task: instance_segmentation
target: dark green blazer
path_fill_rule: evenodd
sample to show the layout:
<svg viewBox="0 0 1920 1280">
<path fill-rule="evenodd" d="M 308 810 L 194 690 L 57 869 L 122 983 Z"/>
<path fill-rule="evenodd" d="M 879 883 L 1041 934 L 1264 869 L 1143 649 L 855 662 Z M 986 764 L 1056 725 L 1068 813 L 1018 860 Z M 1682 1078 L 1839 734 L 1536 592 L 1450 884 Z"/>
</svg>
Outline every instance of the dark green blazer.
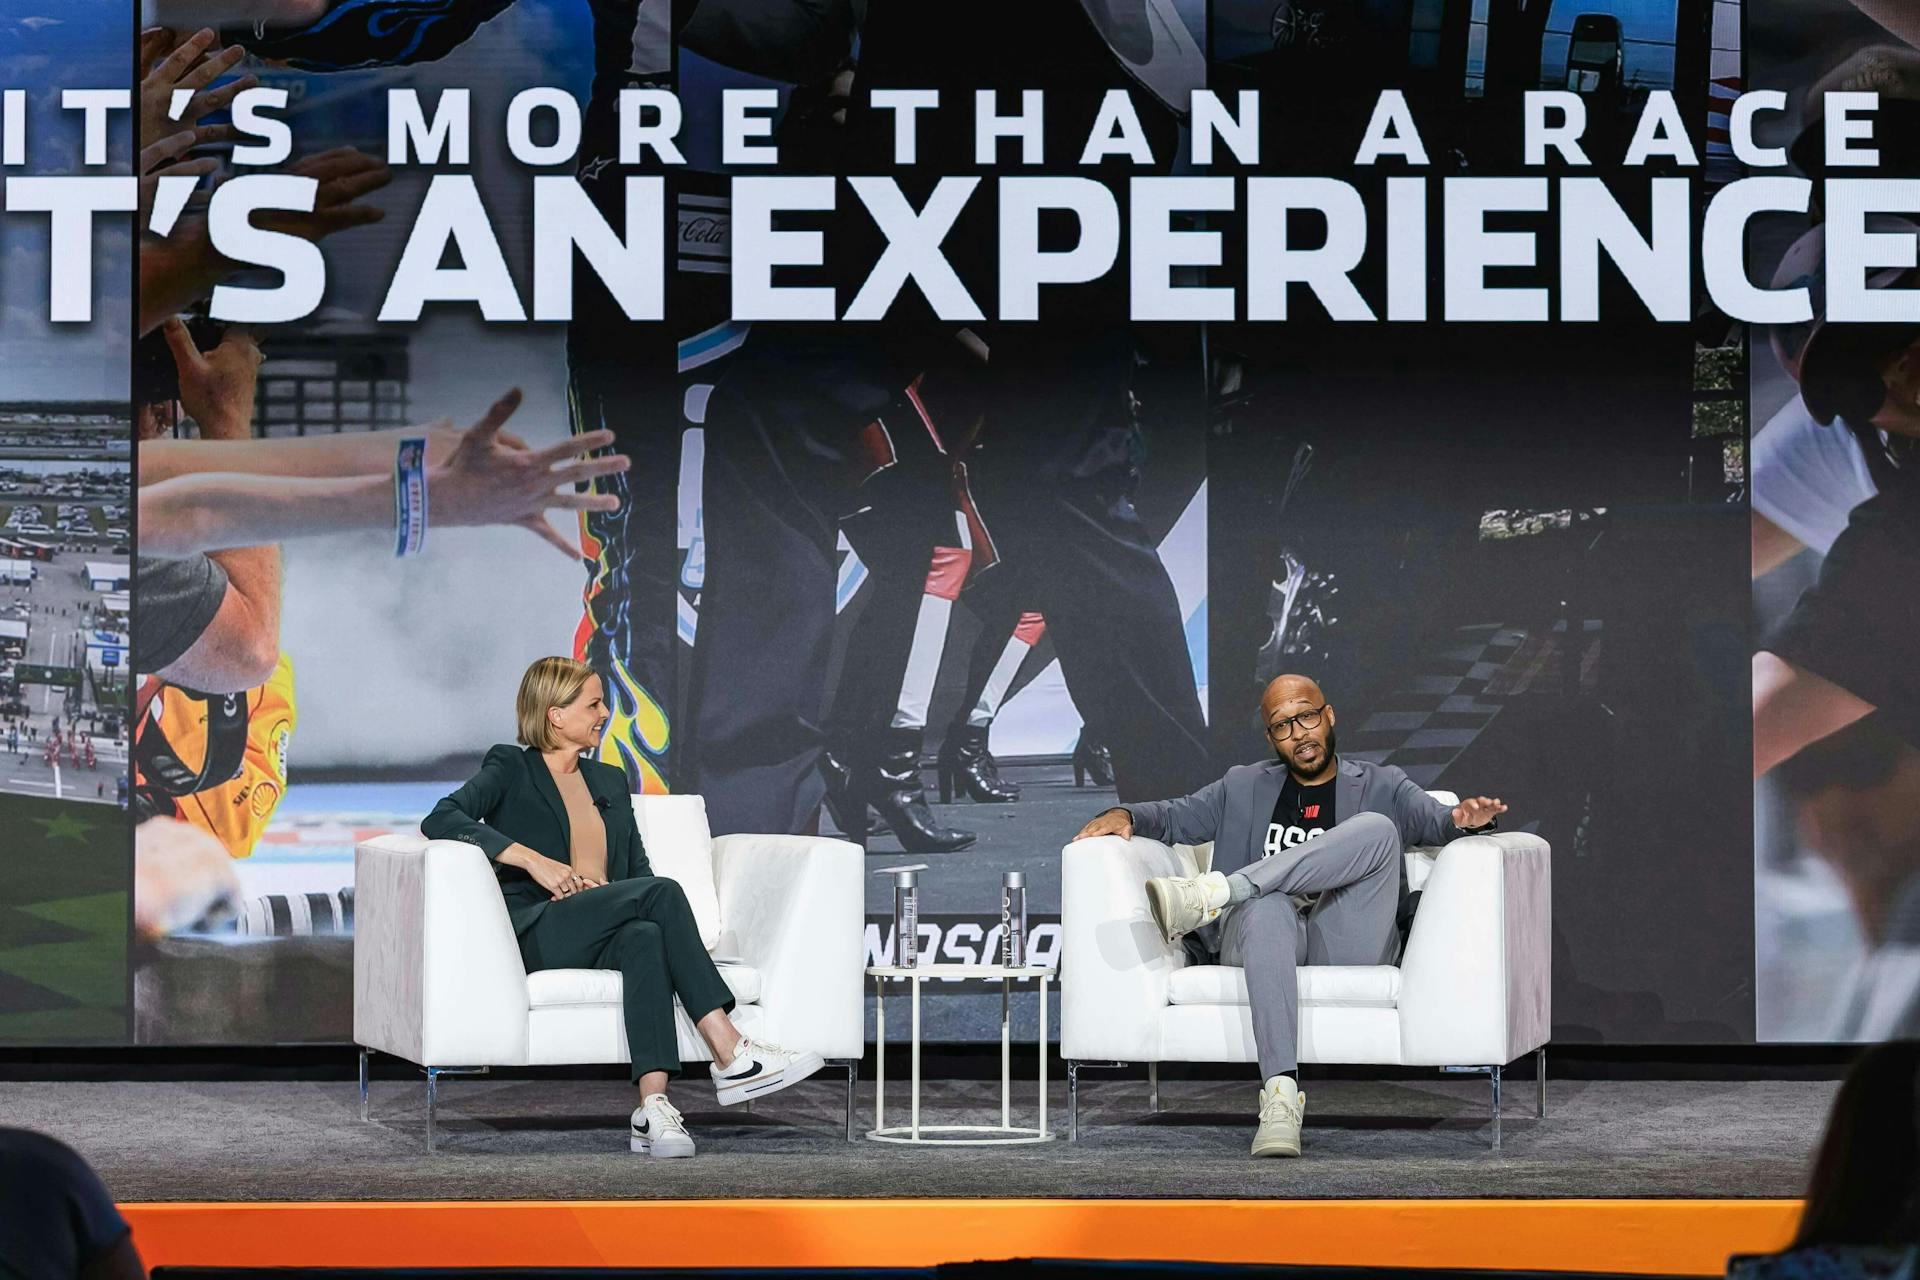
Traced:
<svg viewBox="0 0 1920 1280">
<path fill-rule="evenodd" d="M 490 748 L 477 775 L 439 801 L 420 826 L 428 838 L 459 840 L 479 846 L 493 863 L 516 933 L 524 933 L 551 903 L 551 896 L 523 870 L 496 861 L 511 843 L 519 843 L 561 863 L 570 861 L 571 836 L 566 806 L 539 751 L 505 744 Z M 653 875 L 635 819 L 625 771 L 583 756 L 579 764 L 587 786 L 604 820 L 609 880 L 621 880 Z"/>
</svg>

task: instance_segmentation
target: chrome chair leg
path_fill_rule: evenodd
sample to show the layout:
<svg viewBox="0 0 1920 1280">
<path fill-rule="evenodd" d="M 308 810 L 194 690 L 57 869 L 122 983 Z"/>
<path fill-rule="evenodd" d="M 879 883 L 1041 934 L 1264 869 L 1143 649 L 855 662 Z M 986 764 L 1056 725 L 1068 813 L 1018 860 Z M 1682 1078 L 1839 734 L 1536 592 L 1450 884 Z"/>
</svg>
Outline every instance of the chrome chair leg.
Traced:
<svg viewBox="0 0 1920 1280">
<path fill-rule="evenodd" d="M 1069 1142 L 1078 1142 L 1078 1079 L 1079 1065 L 1077 1061 L 1069 1060 L 1065 1064 L 1068 1088 L 1068 1112 Z"/>
<path fill-rule="evenodd" d="M 1502 1068 L 1496 1064 L 1490 1068 L 1492 1115 L 1492 1132 L 1491 1149 L 1495 1151 L 1502 1149 L 1501 1115 L 1501 1082 Z"/>
<path fill-rule="evenodd" d="M 436 1147 L 437 1091 L 437 1082 L 441 1069 L 429 1066 L 425 1068 L 427 1109 L 426 1128 L 426 1149 L 429 1154 L 435 1153 Z"/>
<path fill-rule="evenodd" d="M 1160 1097 L 1158 1071 L 1158 1062 L 1149 1062 L 1148 1067 L 1149 1095 L 1149 1113 L 1158 1113 L 1160 1109 Z"/>
<path fill-rule="evenodd" d="M 1065 1060 L 1068 1080 L 1069 1141 L 1078 1141 L 1078 1098 L 1079 1074 L 1082 1070 L 1101 1069 L 1122 1069 L 1130 1064 L 1118 1061 L 1095 1061 Z M 1157 1095 L 1157 1082 L 1154 1087 Z"/>
<path fill-rule="evenodd" d="M 1537 1108 L 1537 1118 L 1544 1119 L 1547 1113 L 1546 1047 L 1542 1046 L 1536 1052 Z"/>
<path fill-rule="evenodd" d="M 469 1075 L 485 1075 L 490 1073 L 491 1067 L 443 1067 L 427 1066 L 423 1068 L 426 1077 L 427 1117 L 426 1148 L 431 1155 L 437 1148 L 437 1088 L 439 1076 L 452 1074 Z"/>
<path fill-rule="evenodd" d="M 1491 1087 L 1492 1117 L 1491 1149 L 1497 1151 L 1501 1149 L 1502 1142 L 1501 1125 L 1500 1092 L 1502 1069 L 1500 1065 L 1472 1065 L 1462 1066 L 1440 1067 L 1442 1074 L 1476 1074 L 1485 1073 L 1489 1075 Z"/>
<path fill-rule="evenodd" d="M 369 1083 L 369 1063 L 371 1050 L 361 1046 L 358 1055 L 358 1083 L 361 1121 L 370 1121 Z"/>
<path fill-rule="evenodd" d="M 855 1142 L 855 1116 L 857 1099 L 858 1059 L 851 1059 L 846 1062 L 847 1082 L 845 1105 L 845 1133 L 847 1142 Z"/>
</svg>

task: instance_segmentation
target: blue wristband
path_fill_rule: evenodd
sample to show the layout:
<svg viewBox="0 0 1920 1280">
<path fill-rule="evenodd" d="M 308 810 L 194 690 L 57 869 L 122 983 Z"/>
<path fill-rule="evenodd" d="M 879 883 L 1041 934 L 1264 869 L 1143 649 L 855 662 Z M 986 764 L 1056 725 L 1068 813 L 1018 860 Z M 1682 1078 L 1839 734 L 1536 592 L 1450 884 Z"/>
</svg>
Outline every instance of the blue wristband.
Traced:
<svg viewBox="0 0 1920 1280">
<path fill-rule="evenodd" d="M 427 439 L 423 437 L 403 437 L 398 442 L 395 466 L 396 541 L 395 556 L 402 557 L 418 554 L 424 547 L 428 523 L 428 502 L 426 472 Z"/>
</svg>

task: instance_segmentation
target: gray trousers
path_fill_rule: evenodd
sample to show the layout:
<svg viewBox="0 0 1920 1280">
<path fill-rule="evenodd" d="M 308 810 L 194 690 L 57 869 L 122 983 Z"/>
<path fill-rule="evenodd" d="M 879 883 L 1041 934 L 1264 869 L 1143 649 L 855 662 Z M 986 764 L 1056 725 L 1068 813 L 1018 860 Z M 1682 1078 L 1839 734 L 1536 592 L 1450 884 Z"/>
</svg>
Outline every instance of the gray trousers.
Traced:
<svg viewBox="0 0 1920 1280">
<path fill-rule="evenodd" d="M 1255 897 L 1226 909 L 1220 925 L 1220 961 L 1245 969 L 1262 1080 L 1297 1068 L 1298 994 L 1297 968 L 1302 965 L 1386 966 L 1398 962 L 1401 940 L 1397 924 L 1402 853 L 1398 831 L 1387 816 L 1366 812 L 1341 821 L 1321 835 L 1238 870 L 1253 885 Z M 1290 898 L 1295 894 L 1319 894 L 1316 904 L 1304 914 Z"/>
</svg>

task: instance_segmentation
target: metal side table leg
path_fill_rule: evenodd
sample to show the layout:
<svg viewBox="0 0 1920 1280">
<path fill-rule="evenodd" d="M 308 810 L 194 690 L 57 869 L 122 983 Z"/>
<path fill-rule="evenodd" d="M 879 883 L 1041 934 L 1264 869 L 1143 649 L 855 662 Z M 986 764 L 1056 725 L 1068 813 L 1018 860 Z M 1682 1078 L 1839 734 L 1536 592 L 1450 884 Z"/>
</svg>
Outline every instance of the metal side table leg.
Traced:
<svg viewBox="0 0 1920 1280">
<path fill-rule="evenodd" d="M 1048 1134 L 1047 1117 L 1048 1092 L 1049 1022 L 1049 977 L 1044 974 L 1039 978 L 1039 1011 L 1037 1040 L 1039 1061 L 1038 1082 L 1038 1132 L 1043 1135 Z"/>
<path fill-rule="evenodd" d="M 920 1137 L 919 1123 L 921 1079 L 921 983 L 917 976 L 910 980 L 911 990 L 911 1044 L 910 1055 L 911 1075 L 910 1132 L 913 1140 L 918 1141 Z"/>
<path fill-rule="evenodd" d="M 876 1088 L 874 1129 L 878 1131 L 884 1127 L 885 1072 L 885 1032 L 884 977 L 875 975 L 876 999 Z"/>
<path fill-rule="evenodd" d="M 1011 979 L 1002 979 L 1001 1046 L 1001 1098 L 1002 1106 L 1001 1129 L 1010 1128 L 1010 1049 L 1011 1039 L 1010 1016 L 1010 1001 Z"/>
</svg>

